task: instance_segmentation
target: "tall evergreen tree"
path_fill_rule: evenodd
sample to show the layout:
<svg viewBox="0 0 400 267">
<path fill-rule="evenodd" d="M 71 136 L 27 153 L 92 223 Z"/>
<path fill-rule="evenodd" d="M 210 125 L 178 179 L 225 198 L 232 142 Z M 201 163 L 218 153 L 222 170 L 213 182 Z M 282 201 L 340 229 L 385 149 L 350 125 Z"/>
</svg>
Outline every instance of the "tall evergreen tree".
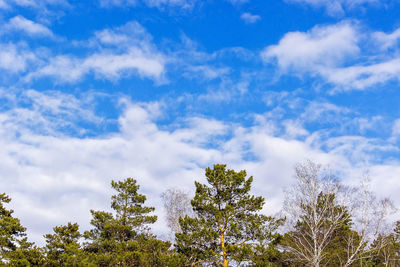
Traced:
<svg viewBox="0 0 400 267">
<path fill-rule="evenodd" d="M 14 210 L 9 210 L 3 205 L 10 202 L 12 200 L 8 195 L 4 194 L 0 194 L 0 263 L 7 263 L 12 266 L 23 266 L 40 265 L 43 261 L 43 256 L 39 249 L 34 244 L 27 241 L 26 232 L 26 228 L 22 226 L 19 219 L 12 216 Z"/>
<path fill-rule="evenodd" d="M 45 248 L 46 254 L 46 266 L 80 266 L 80 264 L 84 258 L 83 252 L 79 243 L 81 235 L 79 231 L 79 225 L 76 223 L 73 224 L 69 222 L 66 226 L 57 226 L 53 228 L 54 234 L 47 234 L 44 236 L 46 240 L 46 244 Z"/>
<path fill-rule="evenodd" d="M 18 248 L 18 242 L 22 240 L 26 235 L 26 228 L 22 226 L 19 219 L 12 216 L 14 211 L 6 209 L 5 204 L 11 201 L 10 197 L 3 193 L 4 194 L 0 194 L 0 254 L 3 260 L 9 252 L 14 251 Z"/>
<path fill-rule="evenodd" d="M 216 164 L 213 169 L 207 168 L 205 174 L 209 185 L 195 182 L 196 190 L 195 196 L 191 203 L 196 217 L 186 216 L 180 219 L 181 233 L 176 233 L 176 246 L 178 251 L 186 256 L 192 266 L 207 263 L 213 266 L 217 264 L 224 267 L 234 264 L 258 262 L 261 258 L 265 261 L 263 266 L 268 266 L 269 257 L 264 254 L 269 253 L 274 249 L 266 249 L 271 246 L 271 241 L 277 236 L 273 233 L 282 221 L 259 214 L 264 204 L 264 198 L 251 195 L 250 191 L 253 177 L 246 178 L 246 171 L 235 172 L 234 170 L 227 170 L 226 165 Z"/>
<path fill-rule="evenodd" d="M 125 181 L 112 181 L 111 185 L 118 193 L 112 196 L 111 206 L 115 213 L 100 211 L 91 211 L 93 218 L 90 223 L 95 227 L 93 229 L 84 233 L 84 237 L 89 241 L 86 245 L 85 249 L 89 256 L 89 261 L 99 266 L 166 266 L 169 259 L 169 248 L 171 244 L 157 239 L 148 232 L 149 226 L 157 220 L 157 216 L 149 215 L 155 208 L 143 206 L 147 196 L 138 193 L 139 187 L 134 179 L 128 177 Z"/>
</svg>

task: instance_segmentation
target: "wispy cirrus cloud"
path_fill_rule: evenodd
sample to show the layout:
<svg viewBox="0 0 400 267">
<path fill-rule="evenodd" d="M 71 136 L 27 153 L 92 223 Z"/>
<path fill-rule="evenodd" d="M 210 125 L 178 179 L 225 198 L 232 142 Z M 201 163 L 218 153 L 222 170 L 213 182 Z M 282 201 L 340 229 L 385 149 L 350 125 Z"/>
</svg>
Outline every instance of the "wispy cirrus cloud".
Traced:
<svg viewBox="0 0 400 267">
<path fill-rule="evenodd" d="M 392 140 L 396 140 L 400 139 L 400 119 L 398 119 L 394 121 L 392 128 Z"/>
<path fill-rule="evenodd" d="M 198 1 L 199 0 L 144 0 L 147 5 L 151 7 L 156 7 L 160 8 L 166 6 L 179 7 L 185 9 L 189 9 L 193 8 Z"/>
<path fill-rule="evenodd" d="M 3 105 L 0 113 L 2 114 L 1 121 L 3 129 L 8 128 L 10 136 L 26 133 L 35 134 L 42 134 L 52 136 L 64 136 L 72 133 L 78 136 L 82 136 L 88 133 L 86 130 L 79 126 L 79 122 L 101 123 L 104 121 L 93 112 L 94 107 L 89 98 L 78 98 L 72 95 L 65 94 L 55 91 L 39 92 L 33 89 L 21 90 L 0 88 L 0 100 L 6 100 L 7 105 Z"/>
<path fill-rule="evenodd" d="M 218 68 L 206 65 L 195 65 L 193 66 L 188 66 L 186 71 L 185 76 L 189 78 L 202 78 L 211 80 L 214 79 L 218 78 L 222 78 L 228 74 L 229 72 L 229 68 L 227 67 L 222 67 Z"/>
<path fill-rule="evenodd" d="M 100 0 L 100 3 L 99 1 L 101 7 L 134 7 L 138 5 L 139 4 L 144 4 L 150 7 L 164 8 L 165 7 L 178 7 L 184 9 L 192 9 L 198 1 L 199 0 Z"/>
<path fill-rule="evenodd" d="M 197 5 L 205 4 L 201 1 L 197 0 L 99 0 L 100 6 L 104 8 L 119 7 L 135 7 L 143 4 L 149 7 L 155 7 L 159 9 L 172 8 L 178 8 L 182 10 L 192 10 Z M 225 0 L 233 5 L 240 5 L 248 2 L 251 0 Z"/>
<path fill-rule="evenodd" d="M 250 24 L 255 23 L 260 20 L 261 20 L 261 16 L 252 14 L 247 12 L 244 13 L 240 16 L 243 21 Z"/>
<path fill-rule="evenodd" d="M 25 7 L 38 9 L 42 9 L 48 6 L 58 6 L 60 5 L 65 6 L 69 6 L 69 2 L 66 0 L 0 0 L 0 8 L 6 9 L 10 9 L 17 6 L 18 7 Z"/>
<path fill-rule="evenodd" d="M 8 23 L 4 25 L 3 30 L 10 31 L 20 31 L 32 36 L 38 36 L 53 37 L 54 35 L 50 29 L 43 25 L 30 20 L 20 15 L 19 15 L 10 19 Z"/>
<path fill-rule="evenodd" d="M 360 8 L 367 5 L 379 5 L 386 1 L 376 0 L 287 0 L 285 2 L 302 4 L 309 5 L 316 8 L 324 8 L 329 15 L 334 16 L 340 16 L 344 15 L 346 11 L 355 9 Z"/>
<path fill-rule="evenodd" d="M 0 0 L 0 8 L 5 9 L 9 7 L 5 0 Z"/>
<path fill-rule="evenodd" d="M 321 73 L 325 78 L 329 82 L 336 85 L 340 88 L 359 89 L 361 90 L 373 86 L 380 84 L 383 84 L 391 80 L 399 80 L 400 70 L 400 58 L 396 58 L 385 61 L 379 62 L 374 64 L 366 65 L 357 65 L 353 66 L 334 69 L 321 69 Z"/>
<path fill-rule="evenodd" d="M 164 71 L 164 60 L 161 55 L 156 57 L 145 54 L 141 50 L 133 48 L 124 53 L 101 52 L 93 54 L 83 59 L 72 56 L 66 55 L 57 56 L 51 59 L 46 65 L 34 72 L 28 74 L 27 79 L 29 80 L 44 77 L 53 77 L 62 82 L 68 82 L 73 83 L 82 79 L 85 75 L 92 74 L 99 78 L 103 78 L 113 80 L 117 80 L 125 76 L 136 75 L 156 79 L 160 79 Z"/>
<path fill-rule="evenodd" d="M 373 38 L 379 47 L 384 50 L 398 47 L 398 43 L 400 38 L 400 28 L 397 29 L 390 33 L 381 32 L 377 32 L 373 33 Z"/>
<path fill-rule="evenodd" d="M 83 44 L 91 48 L 89 53 L 83 57 L 79 57 L 71 55 L 57 55 L 53 57 L 45 64 L 41 67 L 27 75 L 27 80 L 36 79 L 42 77 L 53 77 L 62 82 L 76 82 L 83 78 L 85 75 L 92 74 L 99 78 L 103 78 L 113 80 L 117 80 L 128 75 L 137 75 L 160 81 L 165 71 L 165 64 L 166 58 L 162 53 L 158 52 L 151 40 L 151 36 L 138 22 L 129 22 L 123 26 L 112 29 L 107 29 L 97 32 L 94 37 Z"/>
<path fill-rule="evenodd" d="M 12 73 L 17 73 L 26 71 L 30 62 L 35 62 L 37 58 L 35 54 L 23 43 L 16 44 L 10 43 L 0 43 L 0 68 L 4 70 L 8 71 Z"/>
<path fill-rule="evenodd" d="M 138 1 L 136 0 L 99 0 L 99 3 L 101 7 L 105 7 L 122 6 L 134 6 L 136 5 Z"/>
<path fill-rule="evenodd" d="M 257 54 L 247 49 L 240 47 L 229 47 L 210 52 L 206 51 L 196 42 L 185 35 L 181 35 L 181 42 L 176 44 L 173 48 L 169 50 L 170 66 L 171 72 L 177 71 L 185 77 L 192 79 L 196 79 L 200 81 L 206 81 L 230 79 L 240 78 L 241 74 L 232 72 L 232 65 L 224 61 L 232 59 L 248 63 L 252 63 L 259 60 Z"/>
</svg>

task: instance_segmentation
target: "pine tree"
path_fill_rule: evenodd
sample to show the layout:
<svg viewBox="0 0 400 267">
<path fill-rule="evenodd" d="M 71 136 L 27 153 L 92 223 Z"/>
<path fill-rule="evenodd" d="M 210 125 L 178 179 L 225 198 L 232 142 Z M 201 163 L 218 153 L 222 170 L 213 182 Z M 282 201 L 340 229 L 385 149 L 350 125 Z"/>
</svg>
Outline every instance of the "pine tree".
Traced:
<svg viewBox="0 0 400 267">
<path fill-rule="evenodd" d="M 46 266 L 78 266 L 82 261 L 84 257 L 83 252 L 79 243 L 81 235 L 79 231 L 79 225 L 76 223 L 73 224 L 69 222 L 66 226 L 57 226 L 53 228 L 54 234 L 47 234 L 44 236 L 46 240 L 46 244 L 45 248 L 46 254 Z"/>
<path fill-rule="evenodd" d="M 138 193 L 139 187 L 134 179 L 128 177 L 125 181 L 112 181 L 111 185 L 118 193 L 112 196 L 111 206 L 115 213 L 100 211 L 91 211 L 93 218 L 90 223 L 95 227 L 93 229 L 84 233 L 84 237 L 89 241 L 86 245 L 85 249 L 89 257 L 88 261 L 100 266 L 166 266 L 169 259 L 169 249 L 171 244 L 157 239 L 153 235 L 149 233 L 149 224 L 153 223 L 157 220 L 157 216 L 149 215 L 154 211 L 154 207 L 147 207 L 143 205 L 146 200 L 146 196 Z"/>
<path fill-rule="evenodd" d="M 116 214 L 116 220 L 122 225 L 131 227 L 131 230 L 135 231 L 135 234 L 142 232 L 149 229 L 147 224 L 151 224 L 157 221 L 157 216 L 147 215 L 156 209 L 153 207 L 148 207 L 142 206 L 146 200 L 146 196 L 138 193 L 139 185 L 136 184 L 136 179 L 128 178 L 124 181 L 117 181 L 119 182 L 111 181 L 112 188 L 116 190 L 118 194 L 112 196 L 112 200 L 111 207 L 115 210 Z M 121 236 L 121 240 L 125 238 L 125 236 Z"/>
<path fill-rule="evenodd" d="M 5 262 L 12 266 L 23 266 L 40 265 L 43 261 L 43 256 L 41 252 L 34 244 L 27 241 L 26 232 L 26 228 L 22 226 L 19 219 L 12 216 L 14 210 L 7 210 L 4 204 L 10 203 L 11 199 L 8 195 L 4 194 L 0 194 L 0 264 Z"/>
<path fill-rule="evenodd" d="M 276 236 L 274 232 L 282 221 L 259 214 L 264 204 L 264 198 L 254 196 L 250 194 L 251 185 L 253 181 L 252 177 L 246 178 L 246 171 L 235 172 L 234 170 L 227 170 L 226 165 L 216 164 L 213 169 L 207 168 L 205 174 L 209 185 L 195 182 L 196 190 L 195 196 L 191 203 L 196 217 L 186 216 L 180 219 L 181 233 L 176 233 L 176 246 L 178 251 L 186 256 L 192 266 L 204 263 L 217 264 L 224 267 L 234 263 L 255 263 L 262 259 L 266 261 L 264 266 L 268 266 L 269 258 L 257 252 L 271 253 L 271 242 Z"/>
<path fill-rule="evenodd" d="M 26 228 L 22 226 L 19 219 L 12 216 L 14 210 L 8 210 L 4 207 L 4 203 L 9 203 L 12 199 L 4 193 L 0 195 L 0 254 L 3 260 L 6 254 L 12 251 L 15 251 L 18 247 L 18 243 L 22 238 L 26 236 Z"/>
</svg>

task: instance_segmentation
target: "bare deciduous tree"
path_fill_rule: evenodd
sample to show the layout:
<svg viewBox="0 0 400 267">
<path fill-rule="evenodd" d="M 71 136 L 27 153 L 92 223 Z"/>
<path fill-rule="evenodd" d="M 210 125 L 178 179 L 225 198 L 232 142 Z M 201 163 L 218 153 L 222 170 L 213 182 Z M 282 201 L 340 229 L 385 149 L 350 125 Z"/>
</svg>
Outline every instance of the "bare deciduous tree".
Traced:
<svg viewBox="0 0 400 267">
<path fill-rule="evenodd" d="M 292 255 L 293 259 L 316 267 L 320 266 L 325 256 L 325 250 L 331 240 L 333 234 L 343 223 L 349 219 L 350 215 L 347 210 L 344 201 L 346 198 L 341 196 L 347 191 L 334 177 L 329 171 L 323 170 L 321 165 L 313 163 L 312 161 L 306 161 L 305 163 L 296 165 L 295 172 L 296 184 L 286 192 L 284 204 L 284 212 L 287 218 L 287 222 L 291 228 L 287 235 L 289 242 L 285 242 L 284 249 Z"/>
<path fill-rule="evenodd" d="M 357 238 L 353 238 L 349 237 L 347 240 L 347 261 L 342 265 L 345 267 L 351 266 L 355 262 L 364 259 L 369 258 L 373 252 L 381 250 L 386 246 L 388 239 L 380 238 L 378 237 L 386 235 L 384 232 L 388 230 L 388 226 L 386 223 L 387 216 L 396 211 L 390 199 L 386 198 L 382 199 L 377 199 L 377 198 L 370 188 L 370 180 L 368 176 L 365 176 L 360 185 L 353 194 L 351 203 L 352 217 L 354 224 L 354 230 L 358 233 Z"/>
<path fill-rule="evenodd" d="M 181 230 L 179 222 L 179 218 L 187 215 L 193 217 L 193 211 L 190 202 L 190 198 L 187 192 L 177 188 L 170 188 L 163 192 L 161 196 L 166 213 L 167 224 L 173 234 L 181 232 Z"/>
<path fill-rule="evenodd" d="M 383 231 L 387 229 L 386 219 L 389 214 L 394 211 L 393 205 L 389 199 L 378 200 L 369 187 L 369 180 L 364 178 L 359 187 L 348 187 L 343 185 L 333 176 L 329 170 L 323 169 L 321 165 L 308 161 L 296 166 L 295 173 L 296 183 L 286 193 L 284 205 L 284 213 L 286 214 L 289 231 L 286 235 L 286 241 L 283 248 L 292 256 L 292 260 L 316 267 L 320 266 L 322 263 L 327 264 L 327 250 L 339 233 L 347 228 L 346 234 L 338 238 L 347 245 L 338 257 L 336 265 L 345 267 L 352 266 L 355 262 L 367 259 L 375 252 L 385 246 L 385 240 L 378 237 L 384 235 Z"/>
</svg>

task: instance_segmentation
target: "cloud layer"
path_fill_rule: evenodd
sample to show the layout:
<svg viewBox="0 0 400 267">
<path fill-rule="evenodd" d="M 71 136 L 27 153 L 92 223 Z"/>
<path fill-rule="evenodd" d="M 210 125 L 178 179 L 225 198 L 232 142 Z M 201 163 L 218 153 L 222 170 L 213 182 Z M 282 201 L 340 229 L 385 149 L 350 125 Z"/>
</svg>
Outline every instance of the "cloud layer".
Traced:
<svg viewBox="0 0 400 267">
<path fill-rule="evenodd" d="M 109 185 L 110 181 L 131 177 L 137 178 L 143 193 L 147 194 L 150 204 L 156 206 L 160 221 L 155 228 L 156 233 L 165 233 L 162 210 L 159 195 L 168 187 L 179 187 L 192 191 L 194 180 L 204 182 L 204 168 L 215 163 L 228 163 L 230 168 L 245 169 L 255 177 L 255 193 L 264 195 L 267 200 L 266 213 L 277 212 L 280 208 L 283 188 L 292 183 L 293 165 L 307 158 L 331 165 L 346 180 L 357 178 L 367 166 L 371 171 L 373 182 L 383 179 L 390 184 L 394 182 L 400 166 L 398 162 L 375 164 L 376 159 L 369 157 L 370 163 L 364 162 L 370 150 L 392 150 L 396 148 L 360 136 L 326 137 L 322 131 L 310 132 L 303 129 L 308 121 L 318 120 L 318 116 L 310 119 L 305 109 L 301 120 L 281 123 L 268 114 L 255 114 L 252 126 L 245 126 L 203 117 L 189 116 L 162 127 L 157 122 L 170 107 L 158 102 L 134 103 L 124 98 L 119 99 L 120 113 L 117 120 L 118 131 L 92 137 L 80 137 L 82 127 L 79 122 L 98 124 L 107 123 L 93 112 L 96 98 L 77 98 L 71 95 L 53 92 L 41 93 L 30 89 L 16 97 L 3 90 L 1 98 L 14 99 L 11 106 L 0 113 L 1 159 L 0 169 L 3 177 L 0 183 L 4 191 L 11 195 L 16 214 L 31 231 L 33 238 L 39 242 L 42 234 L 50 231 L 52 226 L 65 223 L 69 220 L 77 221 L 85 229 L 89 228 L 89 209 L 109 209 L 109 198 L 112 193 Z M 340 112 L 336 107 L 320 105 L 320 116 Z M 389 186 L 378 192 L 396 197 Z M 75 129 L 67 134 L 66 128 Z"/>
<path fill-rule="evenodd" d="M 166 56 L 157 51 L 156 47 L 152 42 L 152 38 L 140 24 L 136 22 L 129 22 L 123 26 L 96 32 L 95 36 L 88 40 L 78 42 L 79 46 L 85 46 L 89 51 L 83 56 L 75 56 L 71 54 L 55 54 L 42 48 L 34 49 L 30 48 L 26 43 L 0 43 L 2 50 L 0 53 L 0 68 L 15 73 L 26 73 L 25 81 L 30 81 L 45 77 L 52 77 L 61 82 L 73 83 L 83 79 L 87 75 L 91 74 L 96 78 L 113 80 L 117 80 L 125 76 L 135 75 L 161 81 L 165 72 Z M 49 29 L 42 25 L 26 19 L 21 16 L 16 16 L 9 21 L 5 28 L 9 31 L 14 30 L 22 31 L 31 36 L 39 36 L 54 37 L 54 35 Z"/>
<path fill-rule="evenodd" d="M 400 68 L 398 55 L 395 48 L 392 52 L 388 52 L 388 48 L 395 46 L 398 38 L 397 30 L 388 34 L 380 32 L 369 32 L 362 34 L 356 24 L 347 22 L 334 25 L 324 26 L 316 26 L 307 32 L 291 32 L 282 37 L 278 44 L 269 46 L 264 49 L 261 54 L 262 59 L 266 62 L 275 62 L 279 68 L 281 73 L 286 74 L 302 75 L 306 74 L 323 78 L 327 82 L 332 84 L 339 90 L 365 89 L 378 84 L 382 84 L 392 80 L 398 80 L 399 68 Z"/>
<path fill-rule="evenodd" d="M 282 203 L 282 189 L 292 183 L 293 166 L 306 158 L 330 165 L 344 182 L 353 184 L 367 169 L 371 175 L 373 185 L 379 196 L 392 196 L 398 206 L 400 202 L 396 189 L 399 172 L 400 112 L 398 108 L 400 72 L 399 43 L 400 35 L 395 16 L 366 18 L 373 6 L 383 6 L 384 1 L 314 0 L 275 2 L 240 0 L 210 1 L 186 0 L 97 0 L 93 2 L 57 0 L 0 0 L 2 26 L 0 33 L 0 185 L 13 199 L 12 205 L 17 215 L 28 228 L 33 240 L 43 242 L 42 235 L 51 231 L 51 227 L 75 220 L 86 230 L 89 226 L 90 209 L 108 209 L 111 194 L 110 181 L 130 177 L 135 177 L 152 205 L 156 206 L 160 220 L 153 229 L 160 235 L 166 232 L 159 195 L 168 187 L 179 187 L 191 191 L 195 180 L 204 182 L 204 168 L 215 163 L 227 163 L 229 168 L 244 169 L 255 178 L 254 193 L 266 196 L 266 213 L 278 212 Z M 316 7 L 302 9 L 287 2 Z M 394 7 L 387 11 L 394 15 L 398 10 Z M 324 9 L 334 17 L 327 16 L 319 9 Z"/>
<path fill-rule="evenodd" d="M 43 25 L 32 21 L 25 18 L 25 17 L 19 15 L 10 19 L 8 23 L 5 25 L 5 29 L 10 30 L 22 31 L 29 35 L 34 36 L 42 36 L 50 37 L 54 36 L 50 29 Z"/>
</svg>

